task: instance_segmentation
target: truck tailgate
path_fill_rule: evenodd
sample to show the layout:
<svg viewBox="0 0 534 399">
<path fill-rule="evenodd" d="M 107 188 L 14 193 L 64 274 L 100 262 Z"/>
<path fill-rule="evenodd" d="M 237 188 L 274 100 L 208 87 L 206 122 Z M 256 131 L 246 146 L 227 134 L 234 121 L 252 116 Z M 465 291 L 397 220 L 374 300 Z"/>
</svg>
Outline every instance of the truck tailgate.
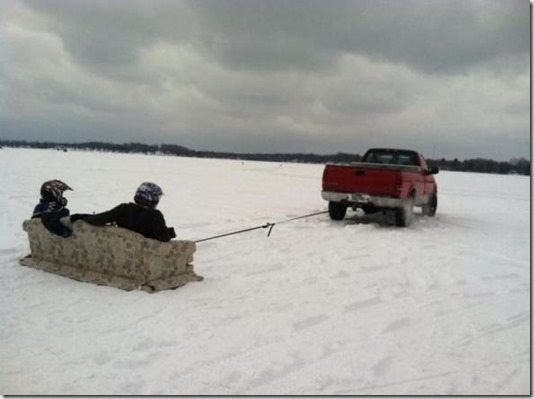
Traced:
<svg viewBox="0 0 534 399">
<path fill-rule="evenodd" d="M 365 163 L 354 163 L 350 165 L 327 165 L 324 171 L 323 178 L 323 190 L 330 191 L 352 193 L 365 193 L 370 195 L 383 196 L 396 196 L 399 194 L 396 188 L 400 183 L 400 178 L 403 171 L 410 172 L 416 171 L 417 167 L 410 166 L 392 165 Z"/>
</svg>

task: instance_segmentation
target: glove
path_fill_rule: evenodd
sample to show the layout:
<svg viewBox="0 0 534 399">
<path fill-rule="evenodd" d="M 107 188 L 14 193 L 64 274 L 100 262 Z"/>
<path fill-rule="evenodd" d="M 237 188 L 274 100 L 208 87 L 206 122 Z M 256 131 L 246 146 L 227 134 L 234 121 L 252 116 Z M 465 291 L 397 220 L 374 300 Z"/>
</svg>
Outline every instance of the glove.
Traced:
<svg viewBox="0 0 534 399">
<path fill-rule="evenodd" d="M 65 228 L 61 233 L 60 235 L 64 238 L 68 238 L 72 236 L 72 230 Z"/>
<path fill-rule="evenodd" d="M 168 228 L 168 231 L 171 237 L 171 238 L 175 238 L 176 236 L 176 235 L 175 231 L 173 227 L 169 227 L 171 228 Z"/>
</svg>

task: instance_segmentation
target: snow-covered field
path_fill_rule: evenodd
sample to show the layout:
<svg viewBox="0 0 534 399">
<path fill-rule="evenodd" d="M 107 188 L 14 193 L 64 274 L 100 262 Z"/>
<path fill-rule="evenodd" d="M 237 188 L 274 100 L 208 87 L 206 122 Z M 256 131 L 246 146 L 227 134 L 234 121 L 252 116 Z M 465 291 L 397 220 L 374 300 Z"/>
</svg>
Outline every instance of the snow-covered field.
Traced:
<svg viewBox="0 0 534 399">
<path fill-rule="evenodd" d="M 417 217 L 413 225 L 404 230 L 383 223 L 378 219 L 358 219 L 351 211 L 343 222 L 332 222 L 326 214 L 275 226 L 269 239 L 263 229 L 197 244 L 194 270 L 206 280 L 153 295 L 82 283 L 18 265 L 18 259 L 29 253 L 27 238 L 20 225 L 31 215 L 42 181 L 58 178 L 75 188 L 67 194 L 71 213 L 101 211 L 130 200 L 141 181 L 155 181 L 166 193 L 159 207 L 182 239 L 198 239 L 327 209 L 320 195 L 322 165 L 290 164 L 83 152 L 3 148 L 0 152 L 0 359 L 0 394 L 92 395 L 130 394 L 211 395 L 386 395 L 499 395 L 530 394 L 530 181 L 529 177 L 446 172 L 438 173 L 439 205 L 436 218 Z"/>
</svg>

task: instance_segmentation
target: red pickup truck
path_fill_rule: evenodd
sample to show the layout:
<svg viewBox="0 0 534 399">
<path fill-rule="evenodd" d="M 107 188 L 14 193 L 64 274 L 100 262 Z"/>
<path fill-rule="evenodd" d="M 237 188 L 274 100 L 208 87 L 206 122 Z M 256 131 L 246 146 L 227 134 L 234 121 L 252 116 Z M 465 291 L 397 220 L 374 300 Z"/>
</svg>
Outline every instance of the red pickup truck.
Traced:
<svg viewBox="0 0 534 399">
<path fill-rule="evenodd" d="M 366 152 L 361 162 L 356 162 L 346 165 L 327 164 L 324 169 L 322 180 L 322 198 L 329 202 L 329 214 L 332 220 L 341 220 L 345 217 L 347 208 L 361 209 L 366 213 L 384 212 L 394 214 L 396 226 L 407 227 L 413 219 L 413 206 L 420 206 L 424 215 L 435 216 L 438 200 L 437 185 L 433 175 L 439 172 L 438 167 L 428 167 L 426 162 L 422 155 L 412 150 L 373 148 Z"/>
</svg>

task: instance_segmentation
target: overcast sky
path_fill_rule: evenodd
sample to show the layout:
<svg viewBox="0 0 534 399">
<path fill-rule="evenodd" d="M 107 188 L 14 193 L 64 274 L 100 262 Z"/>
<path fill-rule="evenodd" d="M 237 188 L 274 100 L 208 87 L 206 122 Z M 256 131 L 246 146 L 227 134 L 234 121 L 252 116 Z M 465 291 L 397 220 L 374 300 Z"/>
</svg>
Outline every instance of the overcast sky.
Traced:
<svg viewBox="0 0 534 399">
<path fill-rule="evenodd" d="M 491 158 L 501 160 L 530 156 L 530 4 L 528 0 L 200 0 L 185 1 L 131 0 L 42 0 L 28 1 L 4 0 L 0 2 L 0 138 L 68 142 L 99 141 L 179 144 L 197 150 L 248 152 L 269 152 L 362 153 L 371 146 L 414 148 L 430 158 Z"/>
</svg>

